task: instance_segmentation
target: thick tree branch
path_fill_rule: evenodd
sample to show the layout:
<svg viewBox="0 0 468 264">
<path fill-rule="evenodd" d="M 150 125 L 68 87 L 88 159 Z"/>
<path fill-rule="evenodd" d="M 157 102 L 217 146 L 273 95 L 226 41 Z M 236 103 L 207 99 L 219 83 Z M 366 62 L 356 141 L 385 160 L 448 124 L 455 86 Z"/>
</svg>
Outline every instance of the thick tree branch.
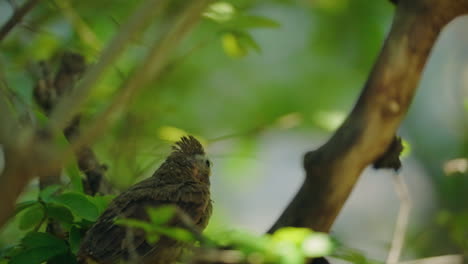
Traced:
<svg viewBox="0 0 468 264">
<path fill-rule="evenodd" d="M 377 61 L 357 103 L 347 119 L 326 144 L 314 151 L 307 153 L 304 158 L 304 165 L 306 172 L 306 178 L 301 188 L 287 208 L 268 232 L 273 232 L 279 228 L 285 226 L 308 227 L 318 231 L 328 232 L 353 188 L 363 169 L 378 159 L 388 148 L 402 119 L 407 111 L 421 76 L 422 71 L 436 39 L 439 33 L 446 24 L 456 17 L 468 12 L 468 0 L 405 0 L 399 0 L 392 28 Z"/>
<path fill-rule="evenodd" d="M 16 10 L 15 11 L 8 21 L 4 24 L 0 30 L 0 41 L 2 41 L 11 30 L 19 23 L 20 23 L 23 18 L 39 1 L 40 0 L 29 0 L 22 6 Z"/>
</svg>

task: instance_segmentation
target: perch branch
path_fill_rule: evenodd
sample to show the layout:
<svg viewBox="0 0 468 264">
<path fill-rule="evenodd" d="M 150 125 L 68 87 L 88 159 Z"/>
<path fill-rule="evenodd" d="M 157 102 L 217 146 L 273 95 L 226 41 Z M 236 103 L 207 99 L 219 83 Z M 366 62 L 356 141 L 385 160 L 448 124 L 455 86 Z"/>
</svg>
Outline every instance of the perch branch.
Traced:
<svg viewBox="0 0 468 264">
<path fill-rule="evenodd" d="M 13 15 L 10 18 L 2 27 L 0 30 L 0 41 L 2 41 L 13 28 L 19 23 L 20 23 L 23 18 L 39 1 L 40 0 L 29 0 L 22 6 L 14 11 Z"/>
<path fill-rule="evenodd" d="M 398 127 L 408 109 L 420 79 L 422 71 L 436 39 L 443 27 L 456 17 L 468 12 L 468 0 L 441 1 L 437 0 L 399 0 L 397 6 L 395 16 L 391 30 L 375 65 L 354 108 L 342 125 L 328 141 L 317 150 L 306 153 L 304 160 L 304 167 L 306 171 L 306 178 L 300 190 L 270 230 L 270 234 L 282 226 L 308 227 L 318 231 L 328 232 L 364 168 L 378 159 L 390 145 Z"/>
</svg>

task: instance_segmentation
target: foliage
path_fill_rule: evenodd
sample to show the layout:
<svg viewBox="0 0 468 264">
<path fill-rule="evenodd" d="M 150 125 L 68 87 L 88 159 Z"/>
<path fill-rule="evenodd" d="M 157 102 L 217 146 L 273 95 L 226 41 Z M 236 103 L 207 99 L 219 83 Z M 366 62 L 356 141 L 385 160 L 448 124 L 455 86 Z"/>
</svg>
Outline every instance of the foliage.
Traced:
<svg viewBox="0 0 468 264">
<path fill-rule="evenodd" d="M 77 251 L 82 236 L 87 229 L 97 218 L 103 211 L 112 198 L 112 196 L 100 196 L 92 197 L 81 192 L 71 191 L 62 186 L 56 185 L 51 185 L 41 191 L 36 199 L 19 203 L 16 210 L 16 216 L 19 228 L 27 232 L 17 245 L 12 245 L 1 252 L 0 256 L 5 259 L 9 259 L 9 263 L 19 264 L 24 263 L 42 263 L 47 260 L 50 263 L 76 263 L 76 258 L 74 255 Z M 58 224 L 54 227 L 69 235 L 61 238 L 48 233 L 48 226 L 54 223 Z"/>
<path fill-rule="evenodd" d="M 332 254 L 334 247 L 334 243 L 328 235 L 310 230 L 305 228 L 296 228 L 289 227 L 280 229 L 271 235 L 255 236 L 248 232 L 238 230 L 222 231 L 201 239 L 201 247 L 222 249 L 227 248 L 231 248 L 237 251 L 239 255 L 238 263 L 267 263 L 288 264 L 299 264 L 304 263 L 307 258 L 314 257 L 319 257 Z M 128 227 L 140 229 L 144 230 L 148 241 L 151 243 L 156 243 L 162 235 L 182 241 L 189 242 L 195 240 L 195 235 L 186 230 L 181 228 L 167 226 L 168 222 L 175 217 L 175 208 L 168 206 L 163 206 L 158 208 L 148 208 L 149 221 L 145 221 L 129 218 L 121 219 L 117 219 L 115 223 Z M 254 262 L 250 260 L 255 259 L 257 260 Z"/>
<path fill-rule="evenodd" d="M 93 148 L 110 168 L 109 177 L 117 185 L 123 187 L 135 182 L 136 178 L 147 176 L 165 155 L 166 140 L 173 140 L 186 133 L 198 135 L 210 143 L 227 138 L 231 144 L 228 157 L 221 157 L 241 192 L 248 185 L 253 185 L 258 174 L 248 170 L 257 161 L 249 158 L 259 151 L 262 136 L 277 132 L 318 134 L 320 139 L 325 138 L 342 122 L 346 113 L 352 106 L 375 58 L 390 23 L 391 5 L 387 1 L 343 0 L 296 1 L 288 0 L 215 1 L 203 14 L 203 20 L 170 57 L 169 65 L 162 76 L 148 84 L 149 89 L 132 101 L 125 110 L 117 114 L 115 123 Z M 32 91 L 37 74 L 34 66 L 38 60 L 57 60 L 64 50 L 72 50 L 85 55 L 90 63 L 95 63 L 101 53 L 141 1 L 106 0 L 100 1 L 46 1 L 31 12 L 19 27 L 1 43 L 0 61 L 1 85 L 12 94 L 12 101 L 18 114 L 28 116 L 41 125 L 47 124 L 47 117 L 34 106 Z M 40 263 L 47 260 L 70 264 L 77 250 L 83 233 L 96 219 L 110 201 L 110 196 L 89 196 L 83 193 L 81 173 L 74 161 L 63 170 L 68 182 L 62 186 L 50 186 L 38 193 L 36 184 L 30 187 L 18 203 L 15 218 L 0 238 L 1 257 L 14 263 Z M 408 245 L 413 254 L 423 256 L 458 252 L 467 254 L 468 207 L 466 202 L 467 178 L 466 172 L 445 177 L 440 160 L 468 156 L 467 138 L 456 141 L 456 147 L 428 151 L 429 146 L 440 146 L 452 142 L 450 137 L 431 137 L 433 133 L 421 133 L 410 126 L 419 126 L 419 116 L 410 120 L 403 129 L 412 145 L 411 153 L 427 170 L 437 196 L 431 219 L 411 232 Z M 209 238 L 219 245 L 233 245 L 245 255 L 258 251 L 271 261 L 281 259 L 282 263 L 296 263 L 305 256 L 330 254 L 331 250 L 306 251 L 302 246 L 308 238 L 331 242 L 328 237 L 303 229 L 286 229 L 269 236 L 255 236 L 248 232 L 233 232 Z M 128 49 L 96 86 L 83 109 L 85 126 L 96 122 L 95 118 L 114 99 L 120 85 L 131 77 L 153 41 L 164 29 L 164 20 L 162 16 L 156 18 L 148 28 L 156 30 L 138 33 Z M 185 231 L 170 229 L 166 225 L 170 212 L 150 211 L 152 225 L 125 219 L 120 224 L 142 228 L 147 231 L 149 240 L 156 241 L 161 234 L 180 238 L 189 236 Z M 338 248 L 334 255 L 355 263 L 374 263 L 363 254 Z M 52 219 L 69 235 L 62 238 L 51 237 L 46 231 L 46 226 Z M 0 3 L 0 17 L 8 18 L 8 0 Z M 172 5 L 166 10 L 168 17 L 177 11 L 177 5 Z M 66 139 L 62 136 L 57 144 L 67 147 Z M 274 249 L 283 244 L 285 251 Z"/>
</svg>

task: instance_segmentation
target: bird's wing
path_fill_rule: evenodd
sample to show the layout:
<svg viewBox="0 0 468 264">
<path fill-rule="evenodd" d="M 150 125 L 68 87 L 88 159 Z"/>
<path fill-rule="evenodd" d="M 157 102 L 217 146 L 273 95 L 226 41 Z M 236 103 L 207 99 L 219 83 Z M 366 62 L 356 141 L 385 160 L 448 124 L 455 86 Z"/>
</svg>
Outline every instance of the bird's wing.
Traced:
<svg viewBox="0 0 468 264">
<path fill-rule="evenodd" d="M 125 238 L 128 237 L 127 229 L 114 223 L 116 218 L 133 218 L 143 220 L 149 220 L 146 211 L 146 207 L 156 207 L 171 204 L 175 205 L 191 217 L 194 223 L 200 222 L 209 199 L 209 189 L 195 182 L 187 182 L 182 184 L 175 184 L 156 187 L 147 184 L 146 186 L 138 184 L 127 191 L 118 196 L 88 232 L 89 238 L 85 240 L 81 248 L 85 251 L 84 254 L 90 256 L 95 259 L 111 263 L 120 258 L 129 258 L 133 248 L 139 254 L 143 254 L 153 247 L 146 242 L 146 234 L 141 230 L 135 230 L 131 233 L 133 237 L 131 245 Z M 170 224 L 178 225 L 181 223 L 176 222 Z M 137 193 L 134 189 L 138 188 Z"/>
</svg>

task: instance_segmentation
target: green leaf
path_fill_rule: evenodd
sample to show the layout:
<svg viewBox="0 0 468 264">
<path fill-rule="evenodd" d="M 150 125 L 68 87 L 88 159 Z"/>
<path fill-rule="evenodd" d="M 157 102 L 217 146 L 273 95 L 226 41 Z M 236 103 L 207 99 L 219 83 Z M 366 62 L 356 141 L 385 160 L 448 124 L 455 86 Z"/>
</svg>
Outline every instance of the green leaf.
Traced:
<svg viewBox="0 0 468 264">
<path fill-rule="evenodd" d="M 22 240 L 20 245 L 24 248 L 16 254 L 12 256 L 10 263 L 17 264 L 39 264 L 55 256 L 66 253 L 68 250 L 67 244 L 62 240 L 52 235 L 47 233 L 37 232 L 29 232 Z"/>
<path fill-rule="evenodd" d="M 228 22 L 228 26 L 234 28 L 232 29 L 237 29 L 262 28 L 276 28 L 280 27 L 280 24 L 276 21 L 269 18 L 260 16 L 255 16 L 245 15 L 243 16 L 238 16 Z"/>
<path fill-rule="evenodd" d="M 155 232 L 149 232 L 151 233 L 147 233 L 146 238 L 149 243 L 152 244 L 156 243 L 159 240 L 160 236 L 160 235 Z"/>
<path fill-rule="evenodd" d="M 22 230 L 27 230 L 32 228 L 40 224 L 44 217 L 44 207 L 39 203 L 36 204 L 26 209 L 25 210 L 21 217 L 19 221 L 19 228 Z"/>
<path fill-rule="evenodd" d="M 110 203 L 115 197 L 115 195 L 103 195 L 105 196 L 100 196 L 88 197 L 97 207 L 100 215 L 101 214 L 107 209 L 107 208 Z"/>
<path fill-rule="evenodd" d="M 232 231 L 221 232 L 213 237 L 212 235 L 211 239 L 212 239 L 222 246 L 233 246 L 243 252 L 247 254 L 254 252 L 264 252 L 268 251 L 268 247 L 270 246 L 270 235 L 259 236 L 255 236 L 245 231 L 234 230 Z"/>
<path fill-rule="evenodd" d="M 80 171 L 75 160 L 74 160 L 66 167 L 65 172 L 66 170 L 66 175 L 69 177 L 71 184 L 73 190 L 78 192 L 83 193 L 84 192 L 82 180 Z"/>
<path fill-rule="evenodd" d="M 334 244 L 328 235 L 324 233 L 319 233 L 317 232 L 310 235 L 306 238 L 304 240 L 302 244 L 302 251 L 306 256 L 311 257 L 317 257 L 321 256 L 330 255 L 333 251 L 335 247 Z"/>
<path fill-rule="evenodd" d="M 39 204 L 39 202 L 34 200 L 32 201 L 27 201 L 19 203 L 16 205 L 14 215 L 15 213 L 15 215 L 28 208 L 34 205 Z"/>
<path fill-rule="evenodd" d="M 224 33 L 223 33 L 221 37 L 222 43 L 223 48 L 226 54 L 232 57 L 236 58 L 243 57 L 248 54 L 248 50 L 252 49 L 258 52 L 261 51 L 260 47 L 254 40 L 251 35 L 245 32 L 237 31 L 229 31 Z"/>
<path fill-rule="evenodd" d="M 247 51 L 244 46 L 242 46 L 239 40 L 235 34 L 231 33 L 224 33 L 221 37 L 222 45 L 224 52 L 231 57 L 237 58 L 240 57 L 244 57 L 247 53 Z"/>
<path fill-rule="evenodd" d="M 37 121 L 40 126 L 45 125 L 48 123 L 48 118 L 42 111 L 37 108 L 36 107 L 33 111 L 34 114 Z"/>
<path fill-rule="evenodd" d="M 18 245 L 14 245 L 16 246 L 11 246 L 4 248 L 0 249 L 0 259 L 7 258 L 14 255 L 18 253 L 21 249 Z"/>
<path fill-rule="evenodd" d="M 66 252 L 66 249 L 53 247 L 35 247 L 37 248 L 32 248 L 24 250 L 19 253 L 11 258 L 10 264 L 40 264 L 50 259 L 51 258 Z"/>
<path fill-rule="evenodd" d="M 227 2 L 222 1 L 218 1 L 210 5 L 207 9 L 203 14 L 203 16 L 214 21 L 218 23 L 222 23 L 228 21 L 233 18 L 236 12 L 235 8 L 229 3 Z"/>
<path fill-rule="evenodd" d="M 99 216 L 99 211 L 97 206 L 92 202 L 88 199 L 86 195 L 81 193 L 75 192 L 70 192 L 59 195 L 52 200 L 57 203 L 65 206 L 68 208 L 77 216 L 90 221 L 95 221 Z"/>
<path fill-rule="evenodd" d="M 297 248 L 293 242 L 289 241 L 282 241 L 278 243 L 277 243 L 274 248 L 275 253 L 278 255 L 280 260 L 279 263 L 290 264 L 300 264 L 304 263 L 304 256 L 301 251 Z"/>
<path fill-rule="evenodd" d="M 73 215 L 70 210 L 66 207 L 61 205 L 53 204 L 47 204 L 46 209 L 47 216 L 57 221 L 62 224 L 65 228 L 69 229 L 74 219 Z"/>
<path fill-rule="evenodd" d="M 157 225 L 161 225 L 166 223 L 173 218 L 173 217 L 175 213 L 175 208 L 171 205 L 167 205 L 165 206 L 161 206 L 156 208 L 152 207 L 147 207 L 147 212 L 150 218 L 151 222 Z"/>
<path fill-rule="evenodd" d="M 192 233 L 182 228 L 174 227 L 154 227 L 155 230 L 161 234 L 175 239 L 181 241 L 187 242 L 191 242 L 195 240 L 195 239 Z"/>
<path fill-rule="evenodd" d="M 21 244 L 24 249 L 19 252 L 12 257 L 10 263 L 17 264 L 38 264 L 48 260 L 53 257 L 67 252 L 68 248 L 67 244 L 62 240 L 52 235 L 47 233 L 37 232 L 30 232 L 21 240 Z"/>
<path fill-rule="evenodd" d="M 76 256 L 69 251 L 68 251 L 63 254 L 62 254 L 55 256 L 46 263 L 49 264 L 65 264 L 63 263 L 70 264 L 77 264 L 77 260 Z"/>
<path fill-rule="evenodd" d="M 66 249 L 67 247 L 66 243 L 62 240 L 48 233 L 40 232 L 29 232 L 21 241 L 21 245 L 25 247 L 26 248 L 45 247 L 49 247 L 64 248 Z"/>
<path fill-rule="evenodd" d="M 281 228 L 276 231 L 272 236 L 272 241 L 277 242 L 285 241 L 289 241 L 294 243 L 297 245 L 301 245 L 306 238 L 310 236 L 313 232 L 312 230 L 307 228 L 303 228 L 285 227 L 286 228 Z"/>
<path fill-rule="evenodd" d="M 70 230 L 69 235 L 69 240 L 70 250 L 75 254 L 78 252 L 82 238 L 82 234 L 80 228 L 75 225 L 73 225 Z"/>
<path fill-rule="evenodd" d="M 48 186 L 39 192 L 39 197 L 40 199 L 45 202 L 50 202 L 52 198 L 52 196 L 56 194 L 62 187 L 59 185 L 52 185 Z"/>
</svg>

